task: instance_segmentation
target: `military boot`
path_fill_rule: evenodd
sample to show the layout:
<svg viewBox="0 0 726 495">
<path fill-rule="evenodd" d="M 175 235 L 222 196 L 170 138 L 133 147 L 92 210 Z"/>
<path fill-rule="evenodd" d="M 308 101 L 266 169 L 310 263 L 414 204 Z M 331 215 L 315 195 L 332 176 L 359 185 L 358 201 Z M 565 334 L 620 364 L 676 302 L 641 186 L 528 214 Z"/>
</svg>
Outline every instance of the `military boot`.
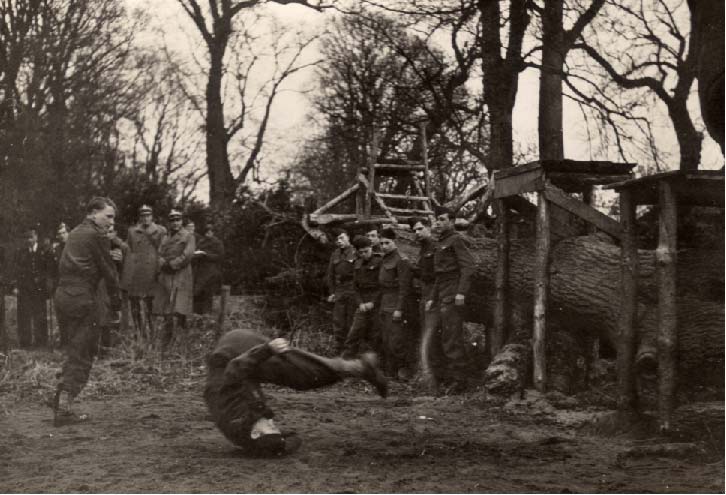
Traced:
<svg viewBox="0 0 726 495">
<path fill-rule="evenodd" d="M 58 427 L 86 422 L 89 418 L 87 414 L 79 414 L 73 411 L 74 402 L 74 398 L 69 392 L 59 389 L 56 392 L 53 402 L 53 411 L 54 413 L 53 426 Z"/>
</svg>

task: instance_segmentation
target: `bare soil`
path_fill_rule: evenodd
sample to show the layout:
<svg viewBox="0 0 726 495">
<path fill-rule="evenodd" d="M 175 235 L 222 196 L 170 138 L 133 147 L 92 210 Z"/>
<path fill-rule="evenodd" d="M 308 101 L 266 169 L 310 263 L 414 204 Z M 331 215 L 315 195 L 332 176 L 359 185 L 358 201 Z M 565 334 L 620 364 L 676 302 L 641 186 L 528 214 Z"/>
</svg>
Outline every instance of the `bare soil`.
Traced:
<svg viewBox="0 0 726 495">
<path fill-rule="evenodd" d="M 93 419 L 85 425 L 53 428 L 48 407 L 26 400 L 2 403 L 0 426 L 0 492 L 181 492 L 406 493 L 532 492 L 573 493 L 636 492 L 724 492 L 724 465 L 722 455 L 656 456 L 627 456 L 630 448 L 651 440 L 635 440 L 622 436 L 588 436 L 577 425 L 594 417 L 594 411 L 558 411 L 540 400 L 522 400 L 497 407 L 475 396 L 416 397 L 402 384 L 393 384 L 392 395 L 384 401 L 361 383 L 348 382 L 320 391 L 301 393 L 278 389 L 269 390 L 269 400 L 282 427 L 296 430 L 303 439 L 301 450 L 286 458 L 265 459 L 247 458 L 226 441 L 209 421 L 201 397 L 202 377 L 174 390 L 90 398 L 81 404 Z"/>
</svg>

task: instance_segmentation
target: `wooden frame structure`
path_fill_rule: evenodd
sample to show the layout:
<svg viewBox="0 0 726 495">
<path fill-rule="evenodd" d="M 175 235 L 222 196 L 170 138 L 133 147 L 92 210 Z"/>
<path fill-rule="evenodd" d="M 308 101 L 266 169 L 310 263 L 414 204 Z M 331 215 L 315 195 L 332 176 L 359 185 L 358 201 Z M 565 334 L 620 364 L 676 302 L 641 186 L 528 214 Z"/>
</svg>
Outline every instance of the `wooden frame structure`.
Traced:
<svg viewBox="0 0 726 495">
<path fill-rule="evenodd" d="M 309 215 L 310 222 L 319 225 L 335 223 L 352 223 L 356 224 L 375 223 L 395 223 L 404 222 L 416 216 L 433 216 L 432 204 L 434 200 L 431 193 L 425 123 L 420 123 L 420 140 L 422 144 L 421 162 L 405 161 L 401 163 L 377 163 L 379 152 L 377 132 L 370 147 L 367 166 L 359 171 L 356 183 Z M 378 192 L 381 177 L 393 177 L 410 180 L 409 190 L 404 194 Z M 354 195 L 355 199 L 355 213 L 329 213 L 330 210 Z M 386 202 L 391 200 L 405 203 L 405 208 L 398 205 L 392 206 Z M 374 215 L 374 204 L 381 210 L 382 214 Z M 411 203 L 419 203 L 413 207 Z"/>
<path fill-rule="evenodd" d="M 498 260 L 495 284 L 495 302 L 491 352 L 495 354 L 506 339 L 508 312 L 509 239 L 507 198 L 530 192 L 537 194 L 534 312 L 532 338 L 533 360 L 533 381 L 538 391 L 545 391 L 547 382 L 546 371 L 546 317 L 549 286 L 549 270 L 551 243 L 551 204 L 555 205 L 577 216 L 592 225 L 618 239 L 623 239 L 623 230 L 620 223 L 583 202 L 571 197 L 567 193 L 582 193 L 586 202 L 591 196 L 592 186 L 624 181 L 632 178 L 631 170 L 635 164 L 604 161 L 541 160 L 494 172 L 494 197 L 499 226 L 497 230 Z"/>
<path fill-rule="evenodd" d="M 635 223 L 637 205 L 659 205 L 659 231 L 656 261 L 658 292 L 658 328 L 657 343 L 658 365 L 658 413 L 661 430 L 666 431 L 670 429 L 675 403 L 677 375 L 678 322 L 677 307 L 677 246 L 678 210 L 680 206 L 707 206 L 724 208 L 724 171 L 667 172 L 611 184 L 606 188 L 613 189 L 620 194 L 620 213 L 623 232 L 621 247 L 621 280 L 622 288 L 620 305 L 618 351 L 618 410 L 625 413 L 631 413 L 637 411 L 637 397 L 634 365 L 636 338 L 638 259 Z"/>
</svg>

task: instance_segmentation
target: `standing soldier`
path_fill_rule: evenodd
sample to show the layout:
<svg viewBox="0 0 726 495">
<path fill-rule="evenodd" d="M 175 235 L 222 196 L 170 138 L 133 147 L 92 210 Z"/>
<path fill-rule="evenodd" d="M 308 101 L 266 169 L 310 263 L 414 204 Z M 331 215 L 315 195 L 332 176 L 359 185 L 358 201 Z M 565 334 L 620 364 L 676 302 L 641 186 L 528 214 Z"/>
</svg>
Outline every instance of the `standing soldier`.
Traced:
<svg viewBox="0 0 726 495">
<path fill-rule="evenodd" d="M 373 350 L 378 353 L 380 349 L 379 301 L 380 296 L 379 273 L 382 259 L 382 255 L 374 253 L 369 238 L 361 236 L 356 236 L 353 241 L 358 257 L 354 264 L 354 285 L 357 308 L 354 314 L 353 321 L 345 343 L 343 358 L 350 358 L 359 354 L 364 350 Z"/>
<path fill-rule="evenodd" d="M 96 197 L 87 204 L 87 218 L 69 234 L 59 265 L 59 281 L 55 296 L 55 301 L 60 326 L 70 338 L 52 406 L 54 411 L 54 426 L 60 426 L 85 420 L 88 416 L 75 414 L 72 409 L 73 401 L 85 385 L 89 376 L 93 359 L 98 347 L 98 287 L 100 280 L 104 280 L 112 311 L 118 311 L 120 307 L 118 276 L 111 257 L 111 244 L 106 232 L 114 225 L 116 206 L 109 198 Z"/>
<path fill-rule="evenodd" d="M 154 304 L 157 309 L 156 313 L 164 315 L 165 319 L 161 340 L 162 353 L 166 350 L 174 335 L 174 329 L 178 326 L 184 326 L 186 316 L 192 313 L 193 307 L 193 280 L 191 262 L 195 248 L 194 235 L 182 228 L 182 215 L 180 211 L 172 209 L 169 215 L 169 231 L 162 241 L 159 250 L 160 271 L 158 277 L 158 296 L 155 297 Z"/>
<path fill-rule="evenodd" d="M 132 318 L 139 335 L 147 335 L 153 339 L 153 327 L 152 316 L 153 300 L 159 262 L 158 257 L 158 251 L 162 240 L 166 234 L 166 228 L 153 222 L 153 212 L 151 207 L 143 204 L 139 209 L 139 222 L 128 230 L 128 237 L 124 247 L 126 253 L 121 280 L 121 288 L 127 293 L 130 303 Z M 142 316 L 141 304 L 143 300 L 146 322 Z M 148 325 L 148 332 L 144 329 Z"/>
<path fill-rule="evenodd" d="M 437 215 L 435 227 L 439 234 L 439 238 L 435 248 L 434 260 L 435 282 L 433 293 L 426 305 L 427 311 L 437 311 L 441 324 L 440 341 L 448 380 L 451 382 L 453 392 L 462 392 L 466 387 L 467 355 L 463 339 L 463 320 L 462 313 L 465 302 L 465 297 L 470 287 L 470 281 L 475 269 L 473 258 L 463 238 L 454 229 L 455 215 L 452 210 L 440 206 L 437 210 Z"/>
<path fill-rule="evenodd" d="M 194 253 L 193 265 L 194 287 L 194 314 L 212 314 L 212 308 L 213 296 L 219 292 L 222 282 L 221 262 L 224 256 L 224 246 L 221 240 L 214 235 L 211 218 L 204 223 L 203 236 L 196 237 L 197 249 Z"/>
<path fill-rule="evenodd" d="M 383 253 L 383 257 L 379 274 L 379 282 L 381 289 L 381 302 L 380 307 L 381 329 L 385 367 L 390 376 L 405 380 L 412 376 L 409 368 L 411 341 L 404 323 L 404 310 L 407 305 L 411 290 L 411 270 L 409 261 L 399 254 L 395 240 L 396 236 L 394 229 L 387 228 L 381 232 L 381 249 Z"/>
<path fill-rule="evenodd" d="M 356 303 L 353 285 L 354 265 L 356 258 L 355 248 L 351 245 L 348 233 L 341 229 L 335 230 L 337 248 L 332 253 L 327 273 L 327 282 L 330 293 L 327 301 L 334 303 L 333 314 L 333 325 L 335 344 L 335 355 L 340 354 L 343 350 L 345 341 L 351 326 L 356 307 Z"/>
<path fill-rule="evenodd" d="M 50 254 L 42 249 L 38 242 L 38 237 L 35 229 L 28 229 L 26 233 L 26 245 L 16 251 L 14 262 L 15 278 L 15 292 L 17 296 L 17 310 L 18 338 L 20 347 L 25 348 L 30 347 L 32 342 L 36 347 L 45 346 L 48 342 L 48 331 L 46 301 L 48 293 Z"/>
</svg>

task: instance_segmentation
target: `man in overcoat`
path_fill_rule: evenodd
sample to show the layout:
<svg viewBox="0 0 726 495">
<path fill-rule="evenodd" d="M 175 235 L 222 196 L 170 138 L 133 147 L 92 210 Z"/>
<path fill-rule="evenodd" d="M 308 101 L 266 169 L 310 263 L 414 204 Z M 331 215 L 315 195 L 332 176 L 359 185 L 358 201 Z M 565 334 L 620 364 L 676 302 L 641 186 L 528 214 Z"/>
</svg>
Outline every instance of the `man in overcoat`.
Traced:
<svg viewBox="0 0 726 495">
<path fill-rule="evenodd" d="M 193 277 L 191 263 L 195 249 L 195 236 L 182 227 L 182 212 L 173 208 L 169 214 L 169 232 L 162 240 L 159 250 L 159 269 L 157 289 L 157 294 L 154 299 L 155 314 L 164 315 L 164 326 L 162 331 L 161 340 L 162 351 L 166 350 L 174 336 L 175 329 L 184 325 L 185 319 L 193 310 Z"/>
<path fill-rule="evenodd" d="M 124 261 L 121 279 L 121 287 L 126 293 L 128 297 L 133 321 L 139 334 L 153 337 L 153 330 L 152 315 L 154 292 L 159 264 L 158 253 L 161 242 L 166 234 L 166 228 L 153 222 L 153 209 L 147 205 L 142 205 L 139 209 L 139 220 L 137 224 L 129 228 L 127 239 L 124 245 Z M 144 306 L 145 322 L 142 314 L 142 301 Z"/>
<path fill-rule="evenodd" d="M 76 414 L 72 408 L 74 400 L 88 381 L 93 359 L 98 349 L 99 328 L 98 323 L 100 301 L 98 291 L 100 280 L 104 281 L 111 311 L 119 311 L 121 304 L 118 277 L 111 255 L 111 243 L 108 237 L 108 229 L 114 225 L 116 209 L 115 204 L 108 198 L 97 197 L 88 202 L 86 219 L 70 232 L 59 265 L 59 280 L 54 299 L 60 327 L 70 338 L 52 406 L 54 411 L 54 426 L 60 426 L 84 420 L 87 416 Z"/>
<path fill-rule="evenodd" d="M 270 340 L 249 330 L 232 330 L 221 337 L 216 347 L 207 357 L 207 378 L 204 397 L 213 421 L 228 440 L 240 447 L 251 456 L 271 456 L 289 454 L 298 448 L 301 442 L 296 435 L 281 432 L 274 420 L 274 414 L 266 402 L 260 384 L 268 383 L 300 390 L 308 390 L 328 386 L 351 376 L 370 382 L 382 397 L 387 396 L 387 382 L 377 366 L 377 356 L 373 353 L 366 353 L 358 359 L 327 358 L 291 347 L 286 339 L 280 338 Z"/>
<path fill-rule="evenodd" d="M 337 247 L 331 255 L 327 273 L 327 283 L 330 293 L 327 301 L 333 303 L 333 325 L 335 345 L 335 354 L 339 354 L 343 351 L 345 340 L 351 327 L 353 317 L 357 307 L 353 285 L 354 263 L 356 259 L 356 250 L 350 243 L 349 235 L 345 230 L 337 229 L 334 233 Z"/>
<path fill-rule="evenodd" d="M 43 249 L 38 241 L 38 236 L 35 229 L 29 229 L 26 233 L 26 240 L 25 245 L 16 251 L 13 266 L 15 273 L 15 283 L 17 298 L 17 312 L 18 338 L 20 347 L 25 348 L 32 346 L 45 346 L 48 342 L 48 328 L 46 302 L 48 295 L 48 286 L 51 275 L 49 271 L 52 258 L 51 253 Z"/>
<path fill-rule="evenodd" d="M 203 235 L 196 238 L 197 245 L 193 260 L 194 292 L 194 314 L 211 314 L 212 308 L 213 296 L 219 292 L 222 281 L 222 275 L 221 264 L 224 257 L 224 246 L 221 240 L 214 235 L 212 222 L 208 219 L 203 226 Z"/>
</svg>

